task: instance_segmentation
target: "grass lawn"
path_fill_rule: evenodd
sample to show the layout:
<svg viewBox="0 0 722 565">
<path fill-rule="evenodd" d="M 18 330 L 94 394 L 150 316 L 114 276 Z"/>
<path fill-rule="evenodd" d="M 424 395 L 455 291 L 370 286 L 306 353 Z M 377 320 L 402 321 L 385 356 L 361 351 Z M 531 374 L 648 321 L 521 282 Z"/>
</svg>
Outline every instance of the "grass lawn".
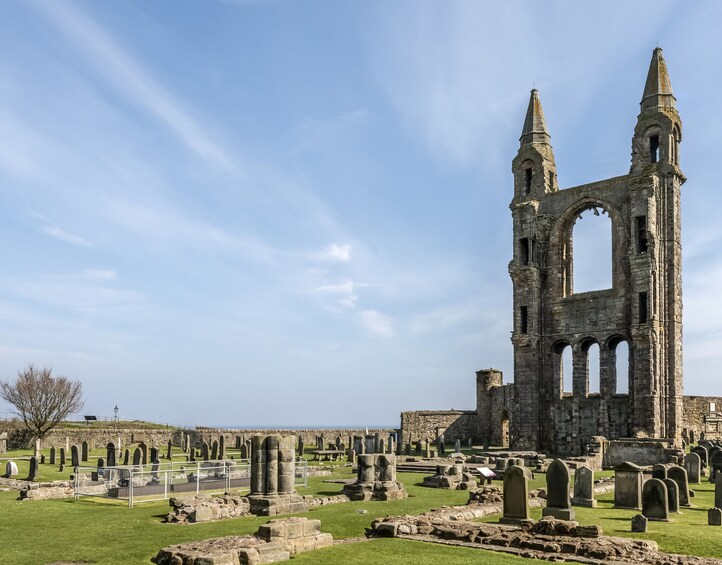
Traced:
<svg viewBox="0 0 722 565">
<path fill-rule="evenodd" d="M 193 525 L 162 524 L 161 519 L 169 510 L 167 501 L 142 503 L 129 510 L 125 502 L 96 499 L 33 501 L 17 501 L 17 491 L 0 492 L 0 530 L 2 537 L 0 548 L 0 564 L 39 565 L 61 560 L 90 562 L 101 564 L 150 563 L 150 558 L 162 547 L 193 540 L 255 532 L 268 518 L 247 517 Z M 657 540 L 663 550 L 722 557 L 722 529 L 706 526 L 706 512 L 713 498 L 712 484 L 693 485 L 698 494 L 693 500 L 696 508 L 686 509 L 670 523 L 651 523 L 649 534 L 630 534 L 629 527 L 633 511 L 612 510 L 612 495 L 601 496 L 599 509 L 576 509 L 579 522 L 600 524 L 608 535 L 634 536 Z M 446 565 L 467 564 L 529 564 L 521 558 L 478 550 L 437 545 L 413 541 L 382 539 L 340 545 L 297 556 L 294 563 L 329 564 L 383 563 L 387 565 L 416 565 L 439 561 Z M 406 500 L 391 502 L 360 502 L 332 505 L 314 510 L 303 515 L 321 520 L 322 530 L 331 533 L 335 539 L 361 537 L 374 518 L 387 515 L 414 514 L 442 506 L 465 504 L 468 493 L 425 488 L 420 486 L 423 474 L 399 473 L 398 479 L 405 484 L 410 496 Z M 301 494 L 338 495 L 343 485 L 323 482 L 327 477 L 310 477 L 308 489 L 298 489 Z M 41 466 L 41 478 L 56 478 L 57 467 Z M 352 478 L 352 473 L 349 467 L 338 467 L 333 478 Z M 544 486 L 544 475 L 538 475 L 529 488 Z M 540 518 L 541 511 L 532 510 L 533 517 Z M 92 454 L 104 456 L 104 450 L 97 450 Z"/>
</svg>

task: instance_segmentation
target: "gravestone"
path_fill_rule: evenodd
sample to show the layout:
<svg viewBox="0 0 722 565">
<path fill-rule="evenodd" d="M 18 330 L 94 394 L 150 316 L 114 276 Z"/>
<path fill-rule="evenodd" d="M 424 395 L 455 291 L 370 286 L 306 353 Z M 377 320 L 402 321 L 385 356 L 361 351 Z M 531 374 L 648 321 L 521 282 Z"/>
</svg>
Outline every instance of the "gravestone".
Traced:
<svg viewBox="0 0 722 565">
<path fill-rule="evenodd" d="M 159 460 L 157 459 L 156 459 L 152 461 L 151 468 L 151 482 L 156 483 L 159 481 L 158 472 L 160 464 Z"/>
<path fill-rule="evenodd" d="M 647 533 L 647 528 L 648 522 L 647 518 L 640 514 L 636 514 L 632 519 L 631 524 L 631 531 L 634 532 Z"/>
<path fill-rule="evenodd" d="M 667 488 L 668 498 L 668 508 L 670 513 L 679 513 L 679 488 L 677 484 L 673 479 L 668 478 L 663 480 Z"/>
<path fill-rule="evenodd" d="M 439 455 L 443 456 L 446 453 L 445 448 L 445 441 L 444 434 L 442 434 L 438 437 L 437 442 L 437 447 Z"/>
<path fill-rule="evenodd" d="M 27 480 L 30 481 L 35 481 L 38 473 L 39 467 L 38 459 L 34 456 L 30 458 L 29 467 L 29 472 Z"/>
<path fill-rule="evenodd" d="M 455 453 L 461 453 L 461 443 L 459 439 L 456 439 L 455 444 Z"/>
<path fill-rule="evenodd" d="M 708 510 L 708 525 L 717 526 L 722 526 L 722 509 L 718 508 L 712 508 Z"/>
<path fill-rule="evenodd" d="M 656 478 L 662 480 L 667 479 L 667 466 L 663 464 L 655 464 L 652 468 L 652 478 Z"/>
<path fill-rule="evenodd" d="M 130 451 L 127 447 L 124 452 L 123 463 L 124 466 L 128 466 L 129 465 L 130 457 Z"/>
<path fill-rule="evenodd" d="M 298 446 L 298 456 L 301 457 L 305 454 L 304 453 L 305 447 L 303 437 L 299 437 Z"/>
<path fill-rule="evenodd" d="M 55 465 L 56 463 L 56 451 L 55 447 L 51 447 L 50 452 L 50 457 L 49 462 L 51 465 Z"/>
<path fill-rule="evenodd" d="M 143 442 L 139 443 L 139 447 L 141 455 L 141 464 L 146 465 L 148 461 L 148 450 L 147 445 Z"/>
<path fill-rule="evenodd" d="M 411 456 L 412 448 L 411 443 L 406 443 L 404 451 L 406 456 Z"/>
<path fill-rule="evenodd" d="M 422 442 L 419 440 L 418 440 L 415 445 L 415 454 L 420 456 L 421 454 L 422 456 Z"/>
<path fill-rule="evenodd" d="M 190 435 L 189 434 L 185 434 L 185 442 L 186 451 L 188 451 L 190 450 L 192 446 L 191 445 Z"/>
<path fill-rule="evenodd" d="M 248 447 L 245 443 L 241 445 L 240 452 L 240 458 L 243 459 L 248 459 Z"/>
<path fill-rule="evenodd" d="M 543 511 L 543 516 L 552 516 L 555 518 L 563 520 L 574 520 L 575 512 L 571 507 L 570 492 L 570 475 L 569 470 L 565 462 L 559 459 L 554 459 L 547 470 L 546 476 L 547 494 L 547 504 Z"/>
<path fill-rule="evenodd" d="M 142 451 L 139 446 L 134 450 L 133 455 L 133 459 L 132 463 L 134 466 L 138 466 L 142 464 Z"/>
<path fill-rule="evenodd" d="M 211 450 L 210 459 L 216 461 L 214 460 L 218 460 L 218 449 L 219 445 L 217 440 L 214 440 L 211 445 Z"/>
<path fill-rule="evenodd" d="M 79 466 L 80 460 L 79 454 L 79 450 L 77 445 L 72 445 L 71 448 L 71 464 L 73 468 Z"/>
<path fill-rule="evenodd" d="M 61 465 L 65 465 L 66 463 L 66 453 L 65 448 L 61 447 L 59 450 L 59 464 Z"/>
<path fill-rule="evenodd" d="M 715 500 L 714 504 L 715 508 L 722 508 L 722 474 L 718 474 L 718 475 L 715 481 L 715 495 L 714 500 Z"/>
<path fill-rule="evenodd" d="M 158 449 L 155 447 L 151 447 L 150 450 L 149 459 L 151 462 L 154 461 L 158 459 Z"/>
<path fill-rule="evenodd" d="M 689 483 L 700 483 L 701 471 L 701 460 L 699 454 L 694 452 L 691 452 L 686 455 L 684 460 L 685 468 L 687 472 Z"/>
<path fill-rule="evenodd" d="M 701 431 L 699 435 L 699 442 L 704 441 L 706 439 L 706 435 L 704 431 Z"/>
<path fill-rule="evenodd" d="M 710 471 L 710 482 L 715 479 L 718 474 L 722 472 L 722 449 L 718 448 L 710 453 L 710 459 L 709 463 Z"/>
<path fill-rule="evenodd" d="M 168 440 L 167 444 L 167 448 L 166 457 L 168 460 L 172 460 L 172 451 L 173 445 L 171 440 Z"/>
<path fill-rule="evenodd" d="M 630 462 L 625 462 L 615 467 L 615 508 L 642 509 L 642 472 L 640 467 Z"/>
<path fill-rule="evenodd" d="M 88 461 L 88 442 L 84 440 L 81 444 L 81 461 L 86 462 Z"/>
<path fill-rule="evenodd" d="M 42 464 L 44 465 L 46 461 L 45 459 L 45 455 L 43 454 L 41 454 L 40 457 L 40 464 Z"/>
<path fill-rule="evenodd" d="M 585 466 L 581 466 L 576 469 L 574 479 L 574 492 L 572 502 L 573 505 L 587 507 L 596 508 L 597 502 L 594 497 L 594 473 L 592 469 Z"/>
<path fill-rule="evenodd" d="M 431 452 L 430 443 L 427 439 L 425 442 L 424 451 L 424 457 L 428 459 L 429 458 L 431 457 Z"/>
<path fill-rule="evenodd" d="M 337 436 L 335 440 L 336 449 L 339 450 L 342 443 L 342 438 L 339 436 Z"/>
<path fill-rule="evenodd" d="M 669 521 L 669 516 L 668 495 L 666 486 L 662 480 L 653 478 L 645 482 L 642 489 L 642 513 L 648 520 L 659 521 Z"/>
<path fill-rule="evenodd" d="M 372 454 L 376 452 L 375 449 L 376 446 L 375 437 L 371 435 L 365 437 L 364 446 L 364 454 Z"/>
<path fill-rule="evenodd" d="M 109 467 L 113 467 L 117 465 L 116 456 L 116 447 L 114 443 L 111 442 L 106 445 L 106 454 L 107 464 Z"/>
<path fill-rule="evenodd" d="M 689 437 L 690 443 L 695 443 L 695 434 L 694 430 L 690 430 L 689 435 Z"/>
<path fill-rule="evenodd" d="M 702 467 L 707 467 L 709 462 L 708 455 L 708 451 L 706 447 L 698 445 L 692 448 L 690 452 L 695 453 L 700 457 Z"/>
<path fill-rule="evenodd" d="M 7 461 L 5 468 L 5 476 L 8 478 L 18 475 L 18 469 L 17 465 L 14 461 L 10 460 L 11 461 Z"/>
<path fill-rule="evenodd" d="M 346 451 L 347 457 L 349 463 L 354 464 L 356 461 L 356 454 L 355 450 L 351 449 L 350 449 Z"/>
<path fill-rule="evenodd" d="M 506 470 L 504 475 L 503 490 L 503 515 L 499 522 L 505 523 L 518 524 L 520 521 L 529 519 L 528 489 L 527 479 L 523 469 L 518 466 L 512 466 Z"/>
<path fill-rule="evenodd" d="M 668 469 L 667 476 L 676 482 L 678 487 L 679 506 L 690 506 L 689 497 L 689 485 L 686 470 L 680 466 L 674 465 Z"/>
<path fill-rule="evenodd" d="M 378 453 L 385 453 L 385 444 L 383 439 L 381 437 L 378 442 Z"/>
<path fill-rule="evenodd" d="M 207 462 L 210 458 L 209 448 L 208 443 L 204 440 L 201 446 L 201 459 Z"/>
<path fill-rule="evenodd" d="M 222 434 L 219 438 L 218 445 L 218 458 L 219 460 L 223 460 L 225 456 L 225 444 L 224 437 Z"/>
<path fill-rule="evenodd" d="M 383 453 L 383 449 L 379 432 L 374 433 L 374 448 L 373 453 Z"/>
<path fill-rule="evenodd" d="M 394 439 L 391 435 L 388 439 L 388 444 L 387 453 L 390 454 L 394 454 L 395 452 L 395 448 Z"/>
</svg>

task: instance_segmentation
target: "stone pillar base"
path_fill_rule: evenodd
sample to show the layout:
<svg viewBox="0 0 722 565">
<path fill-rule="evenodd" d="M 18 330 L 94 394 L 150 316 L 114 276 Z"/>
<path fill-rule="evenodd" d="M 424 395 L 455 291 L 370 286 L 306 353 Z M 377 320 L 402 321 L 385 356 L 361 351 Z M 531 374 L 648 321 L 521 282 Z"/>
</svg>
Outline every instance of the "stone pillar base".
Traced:
<svg viewBox="0 0 722 565">
<path fill-rule="evenodd" d="M 545 507 L 542 512 L 542 516 L 551 516 L 557 519 L 569 521 L 574 520 L 575 516 L 575 513 L 573 509 L 550 507 Z"/>
<path fill-rule="evenodd" d="M 597 508 L 597 503 L 596 499 L 578 498 L 572 498 L 572 505 L 582 507 Z"/>
<path fill-rule="evenodd" d="M 274 516 L 284 514 L 303 512 L 309 510 L 309 506 L 305 499 L 301 495 L 295 494 L 273 495 L 249 495 L 248 500 L 250 504 L 250 512 L 255 515 L 262 516 Z"/>
</svg>

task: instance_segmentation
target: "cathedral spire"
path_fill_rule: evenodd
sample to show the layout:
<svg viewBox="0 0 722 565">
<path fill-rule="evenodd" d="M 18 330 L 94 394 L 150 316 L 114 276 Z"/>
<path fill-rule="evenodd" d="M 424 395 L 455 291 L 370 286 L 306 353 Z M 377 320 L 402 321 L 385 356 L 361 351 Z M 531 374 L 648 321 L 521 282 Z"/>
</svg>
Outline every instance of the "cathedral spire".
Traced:
<svg viewBox="0 0 722 565">
<path fill-rule="evenodd" d="M 550 143 L 550 138 L 545 120 L 540 98 L 537 90 L 533 89 L 531 92 L 530 98 L 522 133 L 520 139 L 520 144 L 523 145 L 531 143 Z"/>
<path fill-rule="evenodd" d="M 672 91 L 671 83 L 661 48 L 657 47 L 653 53 L 647 77 L 641 104 L 641 109 L 662 107 L 675 108 L 675 98 Z"/>
</svg>

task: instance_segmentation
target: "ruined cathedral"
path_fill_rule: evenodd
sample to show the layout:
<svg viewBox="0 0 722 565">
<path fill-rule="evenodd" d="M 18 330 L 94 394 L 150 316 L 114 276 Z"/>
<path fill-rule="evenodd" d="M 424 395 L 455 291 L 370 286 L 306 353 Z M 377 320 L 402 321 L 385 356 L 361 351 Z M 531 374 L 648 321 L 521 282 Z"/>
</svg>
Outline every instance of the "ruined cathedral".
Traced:
<svg viewBox="0 0 722 565">
<path fill-rule="evenodd" d="M 402 412 L 401 430 L 404 440 L 433 439 L 441 434 L 491 444 L 565 455 L 582 453 L 592 438 L 660 438 L 675 446 L 687 429 L 714 437 L 722 432 L 722 399 L 682 396 L 682 275 L 680 193 L 685 177 L 680 167 L 681 122 L 661 48 L 653 51 L 632 139 L 631 166 L 628 174 L 569 188 L 559 188 L 550 136 L 537 90 L 532 90 L 516 157 L 512 160 L 513 194 L 510 206 L 513 224 L 513 255 L 508 267 L 513 287 L 513 318 L 514 382 L 504 386 L 501 372 L 491 369 L 477 372 L 477 405 L 475 410 Z M 575 292 L 572 233 L 576 221 L 588 210 L 608 216 L 611 222 L 612 288 L 588 292 Z M 589 349 L 595 345 L 599 352 L 599 390 L 590 390 Z M 628 354 L 628 387 L 617 386 L 617 351 Z M 572 378 L 564 374 L 562 355 L 571 349 Z"/>
</svg>

